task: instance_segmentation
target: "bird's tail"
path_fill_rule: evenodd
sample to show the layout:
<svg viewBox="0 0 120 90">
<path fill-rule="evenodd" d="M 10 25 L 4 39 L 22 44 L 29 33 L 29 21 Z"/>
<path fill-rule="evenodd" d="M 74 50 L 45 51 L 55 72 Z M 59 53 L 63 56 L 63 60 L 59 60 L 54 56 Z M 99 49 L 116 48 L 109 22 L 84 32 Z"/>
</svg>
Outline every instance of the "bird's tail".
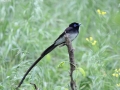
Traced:
<svg viewBox="0 0 120 90">
<path fill-rule="evenodd" d="M 47 48 L 41 55 L 41 59 L 50 52 L 56 47 L 58 46 L 53 44 Z"/>
<path fill-rule="evenodd" d="M 56 47 L 58 46 L 53 44 L 47 48 L 41 55 L 30 67 L 24 75 L 17 88 L 19 88 L 28 74 L 35 65 L 46 55 L 50 52 Z"/>
</svg>

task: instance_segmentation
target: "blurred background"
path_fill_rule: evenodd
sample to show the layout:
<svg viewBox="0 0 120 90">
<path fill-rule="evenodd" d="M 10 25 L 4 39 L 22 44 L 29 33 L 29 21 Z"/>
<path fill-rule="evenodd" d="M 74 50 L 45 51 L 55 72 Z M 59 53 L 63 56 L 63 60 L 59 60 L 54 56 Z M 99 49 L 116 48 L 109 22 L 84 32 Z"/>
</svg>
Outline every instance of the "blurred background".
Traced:
<svg viewBox="0 0 120 90">
<path fill-rule="evenodd" d="M 78 90 L 120 90 L 120 0 L 63 0 L 65 1 L 57 0 L 0 0 L 0 90 L 14 90 L 20 81 L 27 70 L 46 48 L 52 44 L 56 39 L 65 29 L 70 23 L 75 22 L 81 23 L 80 32 L 79 36 L 71 43 L 73 43 L 76 65 L 76 69 L 74 72 L 74 78 L 76 82 Z M 31 82 L 37 85 L 40 90 L 70 90 L 70 84 L 69 86 L 70 81 L 69 72 L 69 59 L 67 50 L 66 46 L 62 47 L 58 47 L 49 54 L 42 59 L 32 70 L 27 77 L 20 88 L 20 90 L 34 90 L 34 87 L 29 83 Z"/>
</svg>

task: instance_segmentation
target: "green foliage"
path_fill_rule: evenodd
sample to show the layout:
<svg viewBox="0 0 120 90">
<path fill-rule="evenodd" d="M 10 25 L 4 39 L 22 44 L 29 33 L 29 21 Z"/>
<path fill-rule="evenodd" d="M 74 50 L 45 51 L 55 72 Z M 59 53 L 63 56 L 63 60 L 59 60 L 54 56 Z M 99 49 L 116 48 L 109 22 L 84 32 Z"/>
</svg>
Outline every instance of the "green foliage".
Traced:
<svg viewBox="0 0 120 90">
<path fill-rule="evenodd" d="M 113 74 L 115 69 L 120 68 L 120 32 L 119 28 L 120 24 L 120 0 L 66 0 L 62 1 L 54 0 L 0 0 L 0 90 L 14 90 L 20 81 L 26 71 L 30 66 L 51 43 L 53 43 L 55 39 L 59 36 L 70 23 L 75 21 L 81 23 L 80 33 L 76 40 L 72 42 L 75 50 L 76 69 L 74 73 L 74 78 L 76 82 L 78 90 L 120 90 L 120 78 L 119 74 L 115 78 Z M 30 83 L 34 83 L 42 90 L 69 90 L 70 88 L 69 84 L 70 80 L 69 73 L 69 63 L 67 49 L 65 46 L 60 48 L 58 46 L 56 49 L 41 60 L 41 62 L 37 64 L 29 74 L 25 80 L 19 90 L 34 90 L 34 87 Z"/>
</svg>

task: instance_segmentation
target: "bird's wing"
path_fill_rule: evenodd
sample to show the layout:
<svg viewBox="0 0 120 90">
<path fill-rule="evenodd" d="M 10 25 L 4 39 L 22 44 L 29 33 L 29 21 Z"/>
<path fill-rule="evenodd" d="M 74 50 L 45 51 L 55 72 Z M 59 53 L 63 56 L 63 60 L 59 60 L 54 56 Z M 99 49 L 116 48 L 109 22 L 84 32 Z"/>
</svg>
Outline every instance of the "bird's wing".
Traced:
<svg viewBox="0 0 120 90">
<path fill-rule="evenodd" d="M 59 43 L 59 45 L 66 42 L 62 42 L 62 40 L 65 41 L 63 40 L 65 33 L 67 33 L 73 29 L 72 27 L 67 27 L 69 28 L 66 28 L 64 32 L 55 40 L 54 44 L 55 44 L 59 41 L 57 40 L 61 40 L 62 43 Z"/>
</svg>

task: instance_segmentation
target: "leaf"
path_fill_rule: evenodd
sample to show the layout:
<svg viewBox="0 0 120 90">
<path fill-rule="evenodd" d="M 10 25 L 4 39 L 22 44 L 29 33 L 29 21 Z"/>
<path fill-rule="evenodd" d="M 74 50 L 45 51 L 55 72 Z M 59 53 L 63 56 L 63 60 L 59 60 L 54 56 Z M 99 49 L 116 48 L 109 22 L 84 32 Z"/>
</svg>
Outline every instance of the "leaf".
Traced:
<svg viewBox="0 0 120 90">
<path fill-rule="evenodd" d="M 48 55 L 47 53 L 46 58 L 49 62 L 51 59 L 51 55 L 49 54 Z"/>
<path fill-rule="evenodd" d="M 65 62 L 61 62 L 58 66 L 58 68 L 62 68 L 64 66 Z"/>
<path fill-rule="evenodd" d="M 86 74 L 86 73 L 83 68 L 79 68 L 79 69 L 81 73 L 85 78 Z"/>
</svg>

